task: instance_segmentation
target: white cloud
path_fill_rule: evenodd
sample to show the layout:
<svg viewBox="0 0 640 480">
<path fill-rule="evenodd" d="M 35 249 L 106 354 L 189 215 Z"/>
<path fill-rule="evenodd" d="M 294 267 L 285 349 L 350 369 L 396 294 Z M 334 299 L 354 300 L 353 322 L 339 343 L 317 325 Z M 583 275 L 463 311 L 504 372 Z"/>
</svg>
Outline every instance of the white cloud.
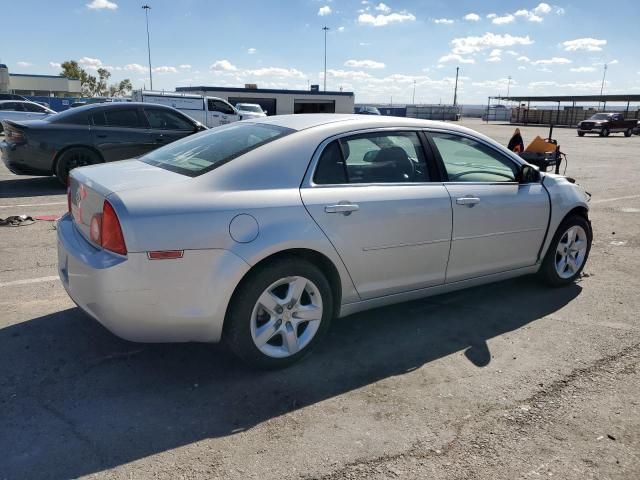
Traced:
<svg viewBox="0 0 640 480">
<path fill-rule="evenodd" d="M 214 70 L 223 71 L 236 71 L 238 70 L 236 66 L 234 65 L 229 61 L 225 59 L 221 60 L 219 60 L 213 63 L 210 67 L 210 69 Z"/>
<path fill-rule="evenodd" d="M 337 31 L 341 33 L 345 31 L 345 27 L 343 26 L 339 26 L 341 27 L 338 27 Z"/>
<path fill-rule="evenodd" d="M 252 70 L 246 70 L 245 73 L 252 76 L 262 77 L 266 76 L 288 78 L 305 78 L 305 75 L 300 71 L 296 69 L 292 68 L 268 67 Z"/>
<path fill-rule="evenodd" d="M 383 13 L 389 13 L 391 10 L 391 8 L 385 4 L 381 2 L 375 8 L 375 10 L 380 11 Z"/>
<path fill-rule="evenodd" d="M 350 59 L 352 60 L 347 60 L 344 64 L 344 66 L 357 68 L 378 69 L 385 68 L 385 64 L 381 62 L 366 59 L 364 60 L 356 60 Z"/>
<path fill-rule="evenodd" d="M 546 3 L 540 3 L 538 6 L 533 9 L 533 13 L 537 15 L 545 15 L 551 12 L 551 6 Z"/>
<path fill-rule="evenodd" d="M 358 20 L 359 24 L 375 26 L 375 27 L 384 26 L 394 23 L 401 23 L 407 21 L 416 21 L 416 16 L 408 12 L 395 12 L 385 15 L 380 14 L 376 16 L 366 13 L 359 15 Z"/>
<path fill-rule="evenodd" d="M 132 71 L 138 73 L 144 73 L 148 72 L 148 67 L 146 67 L 136 63 L 132 63 L 134 64 L 129 64 L 125 65 L 124 70 L 127 71 Z"/>
<path fill-rule="evenodd" d="M 183 70 L 186 70 L 191 69 L 192 66 L 189 64 L 183 64 L 179 65 L 179 68 Z"/>
<path fill-rule="evenodd" d="M 438 19 L 434 19 L 434 23 L 439 24 L 453 24 L 454 22 L 454 20 L 445 18 L 442 18 Z"/>
<path fill-rule="evenodd" d="M 443 64 L 441 63 L 455 62 L 465 64 L 472 64 L 476 61 L 472 58 L 465 58 L 458 54 L 456 54 L 452 53 L 441 57 L 438 61 L 438 63 Z"/>
<path fill-rule="evenodd" d="M 78 63 L 82 66 L 94 67 L 97 68 L 102 66 L 103 64 L 101 60 L 96 58 L 87 57 L 83 57 L 78 60 Z"/>
<path fill-rule="evenodd" d="M 607 40 L 591 38 L 587 37 L 588 38 L 582 38 L 566 41 L 562 43 L 565 51 L 601 51 L 603 46 L 607 44 Z"/>
<path fill-rule="evenodd" d="M 247 54 L 255 54 L 257 51 L 257 49 L 252 47 L 253 48 L 248 48 L 247 50 Z"/>
<path fill-rule="evenodd" d="M 24 68 L 32 66 L 33 64 L 29 62 L 23 61 L 18 61 L 17 64 L 19 67 L 23 67 Z"/>
<path fill-rule="evenodd" d="M 521 65 L 521 66 L 516 67 L 519 69 L 517 70 L 526 70 L 526 67 Z"/>
<path fill-rule="evenodd" d="M 507 78 L 501 78 L 496 80 L 487 80 L 479 82 L 472 82 L 472 86 L 477 87 L 490 89 L 494 90 L 502 88 L 506 88 L 510 82 L 512 86 L 518 83 L 514 80 L 510 80 Z"/>
<path fill-rule="evenodd" d="M 319 16 L 326 16 L 332 13 L 332 9 L 327 5 L 320 7 L 317 14 Z"/>
<path fill-rule="evenodd" d="M 117 4 L 108 0 L 94 0 L 90 3 L 86 4 L 86 6 L 90 9 L 99 10 L 106 9 L 110 10 L 114 10 L 118 8 Z"/>
<path fill-rule="evenodd" d="M 478 14 L 474 13 L 470 13 L 464 16 L 464 20 L 476 22 L 480 20 L 480 16 Z"/>
<path fill-rule="evenodd" d="M 492 23 L 498 25 L 512 23 L 515 19 L 514 15 L 508 14 L 504 16 L 500 16 L 493 18 Z"/>
<path fill-rule="evenodd" d="M 512 56 L 517 56 L 519 55 L 518 52 L 517 52 L 513 50 L 507 50 L 506 53 Z"/>
<path fill-rule="evenodd" d="M 578 67 L 576 68 L 570 68 L 570 71 L 575 72 L 581 73 L 582 72 L 592 72 L 596 70 L 595 67 Z"/>
<path fill-rule="evenodd" d="M 50 60 L 49 65 L 52 68 L 61 68 L 61 64 L 57 62 L 51 62 Z"/>
<path fill-rule="evenodd" d="M 531 62 L 532 65 L 541 65 L 562 64 L 566 64 L 573 63 L 569 59 L 561 57 L 553 57 L 549 59 L 544 59 L 532 61 Z"/>
<path fill-rule="evenodd" d="M 486 15 L 486 18 L 491 19 L 498 17 L 496 13 L 490 13 Z"/>
<path fill-rule="evenodd" d="M 160 66 L 158 67 L 154 67 L 152 70 L 157 73 L 178 73 L 178 69 L 172 66 Z"/>
<path fill-rule="evenodd" d="M 499 57 L 493 56 L 495 57 L 490 57 L 485 60 L 488 62 L 499 62 L 501 61 L 501 57 Z"/>
<path fill-rule="evenodd" d="M 371 75 L 366 72 L 362 71 L 349 71 L 343 70 L 327 69 L 327 76 L 331 78 L 341 79 L 356 80 L 363 80 L 372 78 Z M 319 77 L 323 76 L 323 72 L 319 72 Z"/>
<path fill-rule="evenodd" d="M 534 43 L 529 36 L 513 36 L 509 34 L 500 35 L 488 32 L 481 36 L 473 36 L 454 38 L 451 42 L 453 53 L 463 55 L 481 51 L 486 49 L 500 47 L 508 47 L 516 45 L 529 45 Z"/>
<path fill-rule="evenodd" d="M 501 56 L 502 52 L 502 50 L 500 49 L 493 49 L 489 54 L 489 56 L 493 57 L 496 56 Z"/>
<path fill-rule="evenodd" d="M 517 58 L 517 61 L 530 62 L 530 58 L 526 56 L 521 56 Z"/>
</svg>

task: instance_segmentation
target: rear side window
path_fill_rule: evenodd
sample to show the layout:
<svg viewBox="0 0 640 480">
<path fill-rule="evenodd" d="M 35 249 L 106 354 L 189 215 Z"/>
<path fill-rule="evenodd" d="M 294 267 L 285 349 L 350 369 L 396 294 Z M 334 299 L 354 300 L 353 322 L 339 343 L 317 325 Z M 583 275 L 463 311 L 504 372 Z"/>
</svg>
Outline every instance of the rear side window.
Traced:
<svg viewBox="0 0 640 480">
<path fill-rule="evenodd" d="M 0 107 L 2 110 L 17 111 L 24 111 L 22 104 L 21 104 L 17 102 L 9 102 L 1 105 Z"/>
<path fill-rule="evenodd" d="M 185 118 L 173 112 L 162 109 L 149 109 L 145 108 L 145 114 L 152 129 L 177 130 L 194 131 L 194 125 Z"/>
<path fill-rule="evenodd" d="M 195 135 L 184 138 L 152 152 L 140 158 L 143 162 L 192 177 L 199 176 L 244 154 L 254 149 L 294 132 L 294 130 L 278 126 L 255 124 L 232 124 L 220 127 Z"/>
<path fill-rule="evenodd" d="M 30 112 L 39 113 L 44 113 L 45 109 L 41 106 L 37 104 L 26 103 L 22 104 L 26 111 Z"/>
<path fill-rule="evenodd" d="M 119 109 L 117 110 L 105 110 L 104 113 L 107 126 L 131 128 L 139 128 L 143 126 L 139 118 L 137 109 Z"/>
</svg>

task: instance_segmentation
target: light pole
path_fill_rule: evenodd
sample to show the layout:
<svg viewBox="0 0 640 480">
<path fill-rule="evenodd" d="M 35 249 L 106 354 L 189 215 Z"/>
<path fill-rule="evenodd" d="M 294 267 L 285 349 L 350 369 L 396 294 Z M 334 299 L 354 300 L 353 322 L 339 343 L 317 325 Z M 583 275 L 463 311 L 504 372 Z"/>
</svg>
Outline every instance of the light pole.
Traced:
<svg viewBox="0 0 640 480">
<path fill-rule="evenodd" d="M 512 78 L 509 74 L 508 78 L 507 93 L 507 101 L 510 102 L 509 95 L 510 97 L 510 85 Z"/>
<path fill-rule="evenodd" d="M 146 24 L 147 33 L 148 53 L 149 72 L 150 82 L 150 89 L 153 90 L 152 75 L 151 59 L 150 48 L 149 25 L 148 18 L 148 11 L 152 8 L 147 4 L 146 4 L 141 7 L 145 10 Z"/>
<path fill-rule="evenodd" d="M 414 78 L 413 83 L 413 89 L 412 100 L 412 104 L 415 105 L 415 95 L 416 85 L 416 81 Z"/>
<path fill-rule="evenodd" d="M 607 65 L 605 62 L 604 67 L 604 69 L 602 82 L 601 86 L 599 103 L 598 107 L 598 111 L 600 108 L 600 104 L 602 100 L 603 91 L 606 75 L 607 69 Z"/>
<path fill-rule="evenodd" d="M 325 26 L 321 29 L 324 31 L 324 90 L 326 93 L 327 66 L 327 33 L 329 29 L 329 27 Z"/>
<path fill-rule="evenodd" d="M 453 106 L 456 107 L 457 105 L 457 93 L 458 83 L 459 67 L 456 67 L 456 75 L 455 82 L 454 93 Z"/>
</svg>

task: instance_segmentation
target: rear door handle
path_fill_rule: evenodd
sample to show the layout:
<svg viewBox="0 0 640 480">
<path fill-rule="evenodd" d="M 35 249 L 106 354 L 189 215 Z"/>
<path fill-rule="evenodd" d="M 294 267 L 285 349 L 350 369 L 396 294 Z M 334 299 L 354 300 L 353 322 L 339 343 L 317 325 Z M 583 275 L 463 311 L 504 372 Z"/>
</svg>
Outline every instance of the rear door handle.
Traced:
<svg viewBox="0 0 640 480">
<path fill-rule="evenodd" d="M 476 197 L 472 197 L 468 196 L 470 197 L 465 197 L 457 198 L 455 202 L 459 205 L 468 205 L 466 206 L 472 207 L 480 202 L 480 198 Z"/>
<path fill-rule="evenodd" d="M 325 213 L 341 213 L 348 216 L 351 212 L 359 210 L 359 205 L 355 204 L 350 204 L 344 203 L 346 204 L 341 204 L 331 205 L 325 206 Z"/>
</svg>

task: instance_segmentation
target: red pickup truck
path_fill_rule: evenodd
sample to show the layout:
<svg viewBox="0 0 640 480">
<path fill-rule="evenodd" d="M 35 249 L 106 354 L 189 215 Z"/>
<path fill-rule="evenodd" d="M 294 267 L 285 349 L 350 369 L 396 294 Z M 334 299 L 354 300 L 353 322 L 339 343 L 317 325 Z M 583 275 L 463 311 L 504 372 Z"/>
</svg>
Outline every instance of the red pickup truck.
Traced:
<svg viewBox="0 0 640 480">
<path fill-rule="evenodd" d="M 588 133 L 595 133 L 605 137 L 612 133 L 623 132 L 626 137 L 630 137 L 637 125 L 637 120 L 633 119 L 625 120 L 623 114 L 619 113 L 597 113 L 588 119 L 578 123 L 577 128 L 577 134 L 581 137 Z"/>
</svg>

